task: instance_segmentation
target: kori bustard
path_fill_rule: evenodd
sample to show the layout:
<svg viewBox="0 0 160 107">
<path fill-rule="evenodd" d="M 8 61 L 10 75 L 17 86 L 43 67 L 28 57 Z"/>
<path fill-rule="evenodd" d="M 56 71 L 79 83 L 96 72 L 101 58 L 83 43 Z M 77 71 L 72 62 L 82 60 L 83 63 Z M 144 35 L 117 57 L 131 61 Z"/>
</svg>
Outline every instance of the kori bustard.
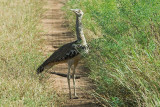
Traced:
<svg viewBox="0 0 160 107">
<path fill-rule="evenodd" d="M 54 52 L 42 65 L 41 64 L 37 70 L 38 75 L 40 73 L 44 70 L 46 69 L 47 70 L 53 66 L 57 64 L 67 62 L 68 64 L 68 73 L 67 78 L 69 90 L 69 96 L 71 100 L 71 95 L 70 80 L 71 76 L 70 75 L 71 66 L 73 65 L 73 75 L 72 73 L 73 80 L 74 94 L 75 98 L 78 98 L 76 93 L 75 76 L 75 70 L 77 66 L 80 59 L 81 59 L 81 54 L 79 53 L 88 53 L 88 49 L 87 44 L 83 31 L 81 19 L 82 19 L 83 14 L 82 10 L 78 9 L 71 9 L 71 11 L 73 11 L 76 15 L 76 30 L 77 40 L 75 41 L 64 45 Z"/>
</svg>

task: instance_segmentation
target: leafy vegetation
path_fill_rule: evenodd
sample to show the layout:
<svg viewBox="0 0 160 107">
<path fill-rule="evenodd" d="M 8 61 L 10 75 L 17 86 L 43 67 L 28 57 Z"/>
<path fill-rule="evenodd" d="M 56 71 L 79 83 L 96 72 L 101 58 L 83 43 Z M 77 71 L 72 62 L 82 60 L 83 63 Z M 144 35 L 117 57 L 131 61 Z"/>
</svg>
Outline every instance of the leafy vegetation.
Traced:
<svg viewBox="0 0 160 107">
<path fill-rule="evenodd" d="M 69 0 L 65 7 L 63 7 L 67 10 L 73 8 L 79 8 L 84 11 L 83 24 L 84 22 L 85 34 L 89 41 L 90 51 L 89 55 L 85 58 L 87 65 L 91 71 L 90 78 L 93 79 L 97 87 L 95 95 L 101 102 L 104 105 L 116 107 L 119 106 L 130 106 L 138 107 L 136 106 L 153 107 L 160 106 L 160 29 L 160 1 L 158 0 L 150 1 L 152 0 Z M 73 15 L 69 11 L 67 16 L 71 22 L 75 23 L 73 19 Z M 72 23 L 70 28 L 74 28 Z M 91 39 L 91 38 L 99 37 L 96 39 Z"/>
<path fill-rule="evenodd" d="M 42 43 L 39 36 L 41 32 L 41 28 L 39 24 L 43 10 L 42 7 L 44 3 L 42 0 L 0 0 L 0 56 L 0 106 L 5 107 L 13 106 L 17 107 L 21 107 L 26 106 L 30 107 L 51 106 L 55 104 L 55 99 L 56 95 L 52 87 L 50 87 L 50 84 L 45 81 L 47 77 L 46 75 L 38 76 L 35 71 L 37 67 L 44 58 L 42 54 L 38 51 Z"/>
</svg>

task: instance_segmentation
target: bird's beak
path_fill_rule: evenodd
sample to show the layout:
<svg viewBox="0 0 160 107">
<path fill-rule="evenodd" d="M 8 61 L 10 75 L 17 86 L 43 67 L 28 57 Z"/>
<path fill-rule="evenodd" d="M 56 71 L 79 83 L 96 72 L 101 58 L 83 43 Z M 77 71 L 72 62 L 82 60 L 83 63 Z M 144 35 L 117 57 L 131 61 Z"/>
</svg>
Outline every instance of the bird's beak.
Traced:
<svg viewBox="0 0 160 107">
<path fill-rule="evenodd" d="M 75 13 L 75 9 L 70 9 L 71 11 Z"/>
</svg>

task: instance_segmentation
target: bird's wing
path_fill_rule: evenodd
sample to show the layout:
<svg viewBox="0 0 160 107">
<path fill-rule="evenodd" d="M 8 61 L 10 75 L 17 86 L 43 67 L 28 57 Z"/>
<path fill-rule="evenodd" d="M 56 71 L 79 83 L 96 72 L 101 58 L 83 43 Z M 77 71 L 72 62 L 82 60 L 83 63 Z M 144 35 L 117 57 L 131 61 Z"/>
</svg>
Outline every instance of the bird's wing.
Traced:
<svg viewBox="0 0 160 107">
<path fill-rule="evenodd" d="M 68 59 L 72 58 L 79 54 L 79 52 L 76 48 L 76 46 L 78 42 L 76 41 L 69 43 L 64 45 L 54 52 L 43 64 L 44 66 L 50 63 L 58 62 L 67 60 Z"/>
</svg>

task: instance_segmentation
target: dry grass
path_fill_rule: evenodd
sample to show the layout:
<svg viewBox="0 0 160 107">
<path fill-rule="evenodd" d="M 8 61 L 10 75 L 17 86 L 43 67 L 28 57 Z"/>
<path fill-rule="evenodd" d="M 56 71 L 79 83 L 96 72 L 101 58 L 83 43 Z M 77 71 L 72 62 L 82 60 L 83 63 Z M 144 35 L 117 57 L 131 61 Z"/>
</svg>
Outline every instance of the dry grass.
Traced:
<svg viewBox="0 0 160 107">
<path fill-rule="evenodd" d="M 51 106 L 55 104 L 55 98 L 57 97 L 53 89 L 46 81 L 47 76 L 45 75 L 37 76 L 36 71 L 35 71 L 37 67 L 44 58 L 42 54 L 38 51 L 42 43 L 40 38 L 41 28 L 39 24 L 41 16 L 43 12 L 42 7 L 44 3 L 43 0 L 0 0 L 0 56 L 0 106 L 6 106 L 4 107 L 11 106 L 19 107 L 28 106 L 32 107 L 35 106 L 37 107 L 42 106 Z"/>
</svg>

